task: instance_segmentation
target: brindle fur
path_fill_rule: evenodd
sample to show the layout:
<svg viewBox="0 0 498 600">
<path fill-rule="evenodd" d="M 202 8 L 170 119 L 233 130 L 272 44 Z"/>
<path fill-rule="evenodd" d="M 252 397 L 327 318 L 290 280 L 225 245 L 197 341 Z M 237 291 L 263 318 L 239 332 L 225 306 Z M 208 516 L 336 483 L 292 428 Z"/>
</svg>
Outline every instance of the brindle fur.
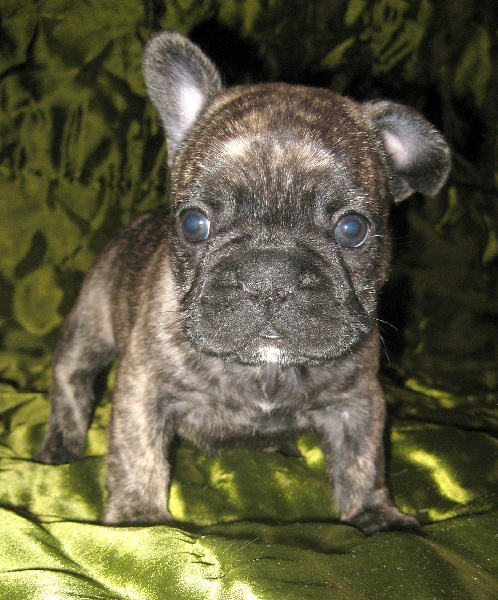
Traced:
<svg viewBox="0 0 498 600">
<path fill-rule="evenodd" d="M 106 523 L 169 522 L 168 499 L 170 472 L 168 449 L 175 434 L 193 441 L 204 452 L 220 451 L 238 444 L 278 447 L 304 430 L 314 430 L 320 440 L 341 518 L 369 533 L 391 528 L 417 528 L 416 518 L 401 513 L 391 500 L 385 484 L 383 442 L 385 403 L 378 380 L 379 336 L 377 329 L 377 296 L 387 275 L 390 247 L 388 216 L 390 205 L 417 191 L 433 194 L 443 185 L 449 169 L 449 152 L 443 137 L 415 111 L 387 101 L 360 104 L 326 90 L 280 84 L 253 85 L 222 89 L 218 72 L 198 48 L 177 34 L 165 32 L 150 41 L 145 58 L 146 83 L 165 127 L 171 175 L 171 207 L 140 217 L 108 246 L 86 277 L 78 301 L 64 323 L 55 357 L 49 429 L 36 459 L 50 464 L 81 458 L 94 404 L 93 383 L 97 373 L 119 355 L 108 441 Z M 333 239 L 333 222 L 351 210 L 366 215 L 372 224 L 368 241 L 359 248 L 341 248 Z M 181 237 L 177 217 L 185 207 L 200 209 L 209 216 L 215 233 L 207 241 L 193 245 Z"/>
</svg>

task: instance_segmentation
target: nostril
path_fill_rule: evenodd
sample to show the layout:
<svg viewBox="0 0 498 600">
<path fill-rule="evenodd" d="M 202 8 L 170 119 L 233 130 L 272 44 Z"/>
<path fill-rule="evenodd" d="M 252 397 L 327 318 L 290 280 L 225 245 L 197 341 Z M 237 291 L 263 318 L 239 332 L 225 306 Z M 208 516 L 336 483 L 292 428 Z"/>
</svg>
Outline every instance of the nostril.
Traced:
<svg viewBox="0 0 498 600">
<path fill-rule="evenodd" d="M 256 289 L 252 289 L 243 281 L 238 280 L 238 287 L 250 297 L 254 299 L 259 299 L 262 295 L 260 291 Z"/>
<path fill-rule="evenodd" d="M 282 302 L 286 301 L 289 295 L 295 293 L 296 287 L 292 286 L 277 288 L 263 284 L 259 287 L 250 287 L 243 281 L 238 281 L 238 287 L 252 299 L 255 300 L 267 303 L 276 302 Z"/>
<path fill-rule="evenodd" d="M 275 298 L 270 298 L 282 302 L 283 302 L 287 299 L 289 295 L 291 295 L 296 292 L 295 291 L 295 286 L 294 288 L 293 286 L 286 289 L 281 289 L 275 290 L 274 297 Z"/>
</svg>

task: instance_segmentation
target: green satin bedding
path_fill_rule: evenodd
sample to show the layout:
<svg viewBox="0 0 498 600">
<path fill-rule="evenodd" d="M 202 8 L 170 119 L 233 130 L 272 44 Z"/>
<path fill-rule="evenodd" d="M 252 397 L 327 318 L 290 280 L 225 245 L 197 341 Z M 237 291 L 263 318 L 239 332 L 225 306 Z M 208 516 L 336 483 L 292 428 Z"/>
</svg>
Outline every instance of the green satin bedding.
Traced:
<svg viewBox="0 0 498 600">
<path fill-rule="evenodd" d="M 227 0 L 110 0 L 79 2 L 64 0 L 1 0 L 0 13 L 0 599 L 212 599 L 235 600 L 314 599 L 498 600 L 498 209 L 495 162 L 498 71 L 493 3 L 452 0 L 341 0 L 272 2 Z M 110 411 L 110 390 L 104 393 L 89 434 L 86 458 L 69 465 L 47 466 L 31 460 L 44 434 L 49 407 L 50 363 L 60 324 L 76 295 L 85 271 L 108 239 L 137 214 L 167 201 L 165 152 L 156 116 L 145 96 L 140 65 L 144 42 L 162 27 L 190 33 L 222 67 L 229 82 L 280 79 L 324 85 L 360 99 L 387 96 L 419 108 L 446 133 L 455 154 L 450 184 L 436 199 L 414 198 L 394 209 L 395 249 L 391 279 L 382 300 L 381 327 L 387 354 L 380 372 L 389 406 L 387 446 L 390 487 L 397 504 L 424 524 L 420 534 L 388 532 L 369 537 L 337 520 L 321 454 L 312 433 L 296 440 L 302 457 L 237 449 L 210 458 L 180 439 L 173 450 L 174 475 L 169 506 L 178 526 L 112 527 L 100 524 L 104 499 L 106 428 Z"/>
</svg>

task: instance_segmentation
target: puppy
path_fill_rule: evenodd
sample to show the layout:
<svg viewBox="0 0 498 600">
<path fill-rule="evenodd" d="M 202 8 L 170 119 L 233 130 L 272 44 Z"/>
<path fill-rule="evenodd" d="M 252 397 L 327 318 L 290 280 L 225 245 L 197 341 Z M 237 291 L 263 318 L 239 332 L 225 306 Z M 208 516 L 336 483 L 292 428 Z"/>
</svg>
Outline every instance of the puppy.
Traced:
<svg viewBox="0 0 498 600">
<path fill-rule="evenodd" d="M 218 71 L 199 48 L 177 33 L 163 32 L 151 40 L 145 52 L 145 76 L 148 92 L 163 121 L 171 170 L 171 206 L 140 217 L 109 244 L 84 281 L 80 296 L 64 324 L 56 351 L 49 426 L 36 459 L 47 464 L 67 462 L 82 457 L 94 403 L 93 383 L 97 373 L 119 356 L 108 442 L 106 523 L 168 522 L 169 447 L 175 434 L 191 440 L 206 453 L 245 443 L 261 447 L 282 445 L 304 430 L 314 430 L 320 441 L 341 519 L 370 534 L 383 529 L 416 529 L 418 520 L 404 514 L 393 504 L 385 484 L 383 442 L 385 403 L 378 380 L 379 338 L 377 327 L 377 298 L 387 274 L 390 250 L 388 215 L 391 204 L 417 192 L 436 194 L 446 180 L 450 164 L 449 149 L 441 134 L 413 110 L 388 101 L 358 103 L 327 90 L 281 84 L 250 85 L 223 89 Z"/>
</svg>

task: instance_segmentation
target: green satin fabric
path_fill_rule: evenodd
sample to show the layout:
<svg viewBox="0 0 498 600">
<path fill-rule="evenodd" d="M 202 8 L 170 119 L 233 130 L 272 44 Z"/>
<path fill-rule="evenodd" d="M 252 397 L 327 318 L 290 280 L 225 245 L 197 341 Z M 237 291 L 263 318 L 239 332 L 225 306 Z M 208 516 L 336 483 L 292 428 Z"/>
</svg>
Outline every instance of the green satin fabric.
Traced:
<svg viewBox="0 0 498 600">
<path fill-rule="evenodd" d="M 333 0 L 276 2 L 220 0 L 131 1 L 1 0 L 0 15 L 0 600 L 72 598 L 198 600 L 352 599 L 483 600 L 498 598 L 498 235 L 495 149 L 497 80 L 492 3 L 470 3 L 466 0 Z M 391 278 L 383 298 L 380 325 L 388 357 L 382 367 L 382 381 L 389 406 L 388 469 L 391 490 L 398 505 L 423 523 L 421 534 L 385 533 L 368 538 L 356 529 L 338 522 L 320 451 L 311 433 L 296 440 L 302 458 L 239 449 L 210 459 L 182 440 L 174 447 L 170 509 L 178 526 L 111 527 L 100 524 L 105 497 L 105 452 L 111 393 L 105 393 L 89 433 L 86 458 L 70 465 L 46 466 L 31 460 L 46 428 L 51 359 L 61 321 L 70 308 L 84 274 L 107 240 L 138 214 L 167 201 L 167 177 L 163 139 L 154 110 L 146 99 L 140 67 L 144 41 L 163 27 L 191 33 L 223 69 L 229 81 L 284 80 L 317 83 L 358 98 L 389 96 L 418 108 L 443 129 L 453 148 L 453 173 L 449 184 L 436 199 L 409 199 L 394 210 L 395 248 Z"/>
<path fill-rule="evenodd" d="M 354 528 L 338 523 L 324 469 L 323 457 L 311 435 L 298 439 L 301 458 L 238 449 L 210 459 L 183 441 L 176 447 L 170 508 L 179 526 L 113 527 L 99 525 L 104 499 L 104 459 L 109 403 L 99 406 L 89 437 L 88 457 L 70 465 L 50 466 L 34 463 L 30 458 L 40 442 L 48 412 L 46 396 L 5 391 L 1 396 L 3 431 L 0 455 L 0 598 L 200 598 L 242 599 L 329 598 L 498 598 L 498 491 L 496 486 L 498 446 L 497 437 L 481 431 L 396 418 L 391 430 L 390 484 L 394 496 L 401 509 L 417 516 L 425 525 L 420 534 L 386 533 L 368 538 Z"/>
</svg>

